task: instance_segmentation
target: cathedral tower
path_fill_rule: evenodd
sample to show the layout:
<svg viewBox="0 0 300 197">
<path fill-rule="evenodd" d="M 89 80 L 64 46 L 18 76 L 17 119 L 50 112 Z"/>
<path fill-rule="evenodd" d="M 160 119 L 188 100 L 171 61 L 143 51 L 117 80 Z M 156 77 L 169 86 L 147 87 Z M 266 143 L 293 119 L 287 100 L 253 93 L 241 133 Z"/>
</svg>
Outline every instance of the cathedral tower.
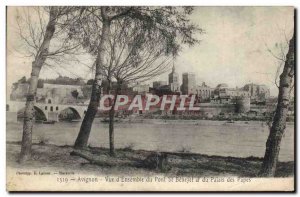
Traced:
<svg viewBox="0 0 300 197">
<path fill-rule="evenodd" d="M 175 66 L 173 63 L 172 71 L 169 75 L 169 82 L 170 90 L 174 92 L 179 92 L 179 76 L 176 72 L 175 70 Z"/>
</svg>

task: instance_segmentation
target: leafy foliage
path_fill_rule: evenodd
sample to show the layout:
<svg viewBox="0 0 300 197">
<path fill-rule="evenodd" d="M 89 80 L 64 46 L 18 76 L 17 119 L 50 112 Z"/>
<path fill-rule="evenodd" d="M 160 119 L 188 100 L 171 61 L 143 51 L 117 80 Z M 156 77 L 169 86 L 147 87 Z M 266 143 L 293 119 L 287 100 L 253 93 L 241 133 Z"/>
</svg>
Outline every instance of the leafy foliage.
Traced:
<svg viewBox="0 0 300 197">
<path fill-rule="evenodd" d="M 104 43 L 105 51 L 105 59 L 100 69 L 103 75 L 109 80 L 113 79 L 127 81 L 144 81 L 161 74 L 166 71 L 170 62 L 170 58 L 177 56 L 183 45 L 191 46 L 200 41 L 195 38 L 196 33 L 203 33 L 203 30 L 191 23 L 188 17 L 193 11 L 193 7 L 152 7 L 138 6 L 136 7 L 78 7 L 76 12 L 71 12 L 69 18 L 73 18 L 73 21 L 69 22 L 69 38 L 79 41 L 86 50 L 93 55 L 97 57 L 101 40 L 101 35 L 103 23 L 109 23 L 110 31 L 109 42 Z"/>
</svg>

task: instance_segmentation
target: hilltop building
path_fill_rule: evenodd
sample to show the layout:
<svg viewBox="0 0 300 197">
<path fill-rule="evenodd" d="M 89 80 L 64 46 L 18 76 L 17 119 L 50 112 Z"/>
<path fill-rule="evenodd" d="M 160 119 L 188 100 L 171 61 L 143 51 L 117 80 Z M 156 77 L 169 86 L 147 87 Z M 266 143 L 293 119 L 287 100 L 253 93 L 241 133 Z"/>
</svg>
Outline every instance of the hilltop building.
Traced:
<svg viewBox="0 0 300 197">
<path fill-rule="evenodd" d="M 188 95 L 191 94 L 195 94 L 196 92 L 196 83 L 195 74 L 193 73 L 183 73 L 182 76 L 182 84 L 181 88 L 182 94 Z"/>
<path fill-rule="evenodd" d="M 138 93 L 139 94 L 145 94 L 149 92 L 149 88 L 150 88 L 149 84 L 137 84 L 133 86 L 133 91 Z"/>
<path fill-rule="evenodd" d="M 26 96 L 29 90 L 29 83 L 17 83 L 13 85 L 11 95 L 10 93 L 10 98 L 11 100 L 15 100 L 26 101 Z"/>
<path fill-rule="evenodd" d="M 160 87 L 163 86 L 167 85 L 167 81 L 154 81 L 153 84 L 153 88 L 155 89 Z"/>
<path fill-rule="evenodd" d="M 50 104 L 56 103 L 57 104 L 63 104 L 72 103 L 76 102 L 77 98 L 83 97 L 83 94 L 82 89 L 80 85 L 68 85 L 56 84 L 52 84 L 44 83 L 44 84 L 43 88 L 38 88 L 37 91 L 37 101 L 39 101 L 43 102 Z"/>
<path fill-rule="evenodd" d="M 199 84 L 196 88 L 196 92 L 197 96 L 201 103 L 202 102 L 209 102 L 212 95 L 212 93 L 213 89 L 205 84 L 205 83 L 204 81 L 200 87 Z"/>
<path fill-rule="evenodd" d="M 223 83 L 222 84 L 218 84 L 216 88 L 214 89 L 212 98 L 211 99 L 212 102 L 215 103 L 223 103 L 221 104 L 231 103 L 235 102 L 237 98 L 248 98 L 250 97 L 250 93 L 247 91 L 242 90 L 244 89 L 234 88 L 229 88 L 229 86 L 227 84 Z"/>
<path fill-rule="evenodd" d="M 261 85 L 250 83 L 252 84 L 246 84 L 243 88 L 243 90 L 249 92 L 251 100 L 252 103 L 259 102 L 265 102 L 269 97 L 270 99 L 270 89 L 265 85 Z"/>
</svg>

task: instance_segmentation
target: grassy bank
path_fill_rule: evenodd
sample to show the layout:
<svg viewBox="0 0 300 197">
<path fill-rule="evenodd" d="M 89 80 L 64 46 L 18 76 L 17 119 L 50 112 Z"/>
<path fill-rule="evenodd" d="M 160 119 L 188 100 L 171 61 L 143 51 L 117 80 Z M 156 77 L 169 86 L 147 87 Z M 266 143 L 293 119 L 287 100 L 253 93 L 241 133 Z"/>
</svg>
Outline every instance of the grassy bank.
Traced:
<svg viewBox="0 0 300 197">
<path fill-rule="evenodd" d="M 60 170 L 65 170 L 99 175 L 115 174 L 118 175 L 144 175 L 165 174 L 169 176 L 183 175 L 186 176 L 229 176 L 252 177 L 256 177 L 259 171 L 262 162 L 262 158 L 250 157 L 246 158 L 211 156 L 201 154 L 183 153 L 168 153 L 167 162 L 163 171 L 155 166 L 155 157 L 158 153 L 153 151 L 133 150 L 129 147 L 116 150 L 116 157 L 110 157 L 108 149 L 92 147 L 79 153 L 89 158 L 87 160 L 80 156 L 70 155 L 73 150 L 71 146 L 60 146 L 45 144 L 34 144 L 32 160 L 22 165 L 16 162 L 20 149 L 20 142 L 7 142 L 7 166 L 20 169 L 29 169 L 48 168 Z M 287 162 L 279 162 L 276 174 L 277 177 L 284 177 L 293 176 L 294 172 L 294 161 Z"/>
</svg>

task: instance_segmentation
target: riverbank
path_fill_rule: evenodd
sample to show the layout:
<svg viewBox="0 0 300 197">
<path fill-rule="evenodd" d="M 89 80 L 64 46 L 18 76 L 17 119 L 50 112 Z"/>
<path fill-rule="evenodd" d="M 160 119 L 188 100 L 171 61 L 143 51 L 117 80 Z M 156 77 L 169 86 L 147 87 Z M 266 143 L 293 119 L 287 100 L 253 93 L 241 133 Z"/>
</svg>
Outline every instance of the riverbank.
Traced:
<svg viewBox="0 0 300 197">
<path fill-rule="evenodd" d="M 225 114 L 224 112 L 224 114 L 208 116 L 200 115 L 192 115 L 194 114 L 186 115 L 173 115 L 175 114 L 162 115 L 146 114 L 138 116 L 136 117 L 143 119 L 143 118 L 148 119 L 152 119 L 171 120 L 178 120 L 182 121 L 187 120 L 200 120 L 221 121 L 257 121 L 268 122 L 272 120 L 273 115 L 267 114 L 263 115 L 254 113 L 255 114 L 243 114 L 231 113 Z M 286 121 L 289 122 L 294 122 L 294 117 L 293 115 L 289 115 Z"/>
<path fill-rule="evenodd" d="M 239 115 L 223 116 L 223 115 L 208 117 L 193 115 L 159 115 L 145 114 L 143 115 L 139 115 L 126 117 L 117 117 L 115 118 L 115 122 L 136 123 L 144 122 L 165 121 L 180 121 L 184 122 L 197 121 L 210 121 L 231 122 L 246 122 L 244 123 L 253 122 L 262 122 L 270 124 L 272 119 L 270 117 L 266 116 L 244 116 L 237 114 Z M 294 116 L 288 116 L 287 119 L 287 123 L 292 124 L 294 124 Z M 106 117 L 107 118 L 98 117 L 99 120 L 104 123 L 109 123 L 109 119 Z"/>
<path fill-rule="evenodd" d="M 130 147 L 126 147 L 122 149 L 116 149 L 116 157 L 110 157 L 108 149 L 104 148 L 89 147 L 89 149 L 84 151 L 80 151 L 80 154 L 70 155 L 73 150 L 72 146 L 59 146 L 41 143 L 32 145 L 33 151 L 32 160 L 22 165 L 16 162 L 20 149 L 20 142 L 7 142 L 7 166 L 11 168 L 20 169 L 48 169 L 73 171 L 77 173 L 84 173 L 96 175 L 138 175 L 149 176 L 158 174 L 172 176 L 228 176 L 251 177 L 257 177 L 263 158 L 253 157 L 242 158 L 234 157 L 210 156 L 202 154 L 195 154 L 182 152 L 176 155 L 174 152 L 169 152 L 167 161 L 163 170 L 153 164 L 153 159 L 158 153 L 154 151 L 134 150 Z M 279 162 L 276 173 L 276 177 L 292 177 L 294 173 L 294 161 Z M 75 156 L 81 154 L 87 158 L 85 159 L 81 156 Z"/>
<path fill-rule="evenodd" d="M 133 124 L 137 123 L 150 124 L 176 124 L 197 125 L 201 126 L 202 125 L 239 125 L 250 126 L 255 124 L 268 127 L 268 123 L 267 121 L 256 119 L 258 120 L 244 120 L 234 119 L 236 120 L 228 119 L 221 120 L 209 119 L 181 119 L 178 121 L 180 119 L 169 118 L 164 118 L 166 119 L 160 118 L 144 118 L 137 116 L 138 117 L 130 118 L 115 118 L 115 123 L 117 124 L 128 123 Z M 109 124 L 108 119 L 99 118 L 95 118 L 95 122 L 105 124 Z M 287 122 L 287 125 L 294 125 L 294 122 Z"/>
</svg>

